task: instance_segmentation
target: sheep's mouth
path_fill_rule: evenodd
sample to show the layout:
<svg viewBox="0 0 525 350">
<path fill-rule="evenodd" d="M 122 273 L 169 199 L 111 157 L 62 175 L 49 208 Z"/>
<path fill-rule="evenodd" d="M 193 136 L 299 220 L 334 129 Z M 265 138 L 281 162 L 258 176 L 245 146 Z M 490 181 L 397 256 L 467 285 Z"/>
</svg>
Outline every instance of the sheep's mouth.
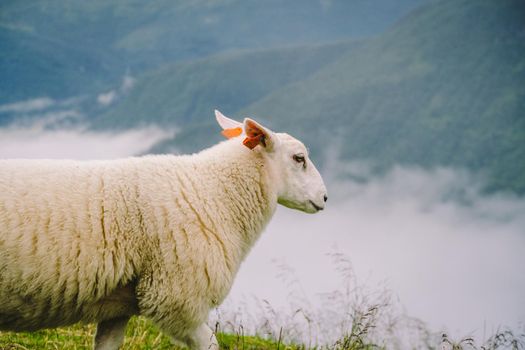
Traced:
<svg viewBox="0 0 525 350">
<path fill-rule="evenodd" d="M 320 211 L 324 209 L 324 207 L 321 207 L 317 205 L 311 200 L 309 200 L 309 203 L 318 211 Z"/>
</svg>

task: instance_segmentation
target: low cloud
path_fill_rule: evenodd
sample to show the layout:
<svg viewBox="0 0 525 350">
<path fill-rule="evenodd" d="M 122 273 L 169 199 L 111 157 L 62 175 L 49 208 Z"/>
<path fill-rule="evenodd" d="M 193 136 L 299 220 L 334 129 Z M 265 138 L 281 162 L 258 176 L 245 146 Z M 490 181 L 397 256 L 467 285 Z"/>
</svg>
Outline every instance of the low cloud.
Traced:
<svg viewBox="0 0 525 350">
<path fill-rule="evenodd" d="M 97 101 L 100 105 L 105 106 L 109 106 L 117 97 L 117 93 L 115 90 L 111 90 L 105 93 L 102 93 L 97 96 Z"/>
<path fill-rule="evenodd" d="M 120 87 L 120 91 L 123 93 L 125 93 L 131 90 L 134 86 L 136 82 L 136 79 L 130 75 L 128 74 L 127 74 L 123 77 L 122 82 Z"/>
<path fill-rule="evenodd" d="M 348 170 L 360 179 L 355 181 L 330 181 L 328 188 L 331 197 L 325 211 L 315 215 L 309 215 L 281 207 L 242 267 L 227 303 L 231 307 L 239 307 L 247 296 L 252 295 L 261 300 L 266 300 L 277 309 L 288 309 L 290 288 L 279 279 L 283 263 L 295 272 L 295 276 L 313 305 L 320 306 L 319 294 L 340 289 L 340 278 L 327 253 L 337 250 L 349 258 L 359 280 L 368 285 L 385 285 L 398 297 L 407 315 L 421 319 L 435 332 L 445 331 L 454 336 L 473 335 L 479 337 L 493 333 L 501 324 L 513 327 L 525 321 L 523 298 L 525 294 L 525 254 L 525 199 L 503 194 L 486 195 L 480 194 L 481 180 L 465 171 L 444 168 L 431 170 L 398 167 L 382 176 L 372 176 L 366 163 L 347 164 Z"/>
<path fill-rule="evenodd" d="M 165 130 L 156 127 L 152 127 L 116 132 L 96 132 L 77 126 L 72 128 L 60 129 L 49 128 L 50 121 L 63 115 L 50 114 L 47 118 L 40 119 L 31 125 L 14 125 L 0 130 L 0 158 L 62 158 L 83 160 L 88 159 L 109 159 L 141 154 L 148 151 L 151 147 L 162 140 L 173 136 L 173 131 Z"/>
<path fill-rule="evenodd" d="M 13 103 L 0 105 L 0 113 L 24 113 L 38 111 L 52 107 L 56 103 L 53 99 L 46 97 L 40 97 L 38 98 L 30 99 L 28 100 L 20 101 Z"/>
<path fill-rule="evenodd" d="M 100 93 L 97 97 L 97 101 L 101 106 L 106 107 L 110 105 L 123 95 L 127 93 L 134 87 L 136 80 L 135 78 L 128 74 L 126 74 L 122 79 L 121 86 L 117 89 L 113 89 L 103 93 Z"/>
</svg>

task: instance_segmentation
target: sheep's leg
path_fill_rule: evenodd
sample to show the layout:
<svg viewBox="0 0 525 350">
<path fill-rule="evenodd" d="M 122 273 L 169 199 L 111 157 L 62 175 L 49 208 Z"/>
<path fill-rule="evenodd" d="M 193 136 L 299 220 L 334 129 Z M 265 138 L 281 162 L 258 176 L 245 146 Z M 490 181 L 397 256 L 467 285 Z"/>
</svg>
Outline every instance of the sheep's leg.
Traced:
<svg viewBox="0 0 525 350">
<path fill-rule="evenodd" d="M 125 330 L 129 317 L 124 317 L 122 318 L 112 319 L 99 322 L 97 328 L 95 338 L 94 350 L 117 350 L 122 343 L 125 335 Z"/>
<path fill-rule="evenodd" d="M 208 325 L 202 323 L 186 340 L 187 344 L 191 350 L 218 350 L 219 348 L 218 343 L 215 336 L 213 332 Z"/>
</svg>

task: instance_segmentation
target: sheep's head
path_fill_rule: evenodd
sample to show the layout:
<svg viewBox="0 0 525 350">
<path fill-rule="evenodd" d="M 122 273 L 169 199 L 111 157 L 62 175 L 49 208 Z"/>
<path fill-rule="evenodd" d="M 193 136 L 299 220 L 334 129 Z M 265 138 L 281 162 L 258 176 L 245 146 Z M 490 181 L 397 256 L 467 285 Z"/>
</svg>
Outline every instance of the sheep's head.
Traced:
<svg viewBox="0 0 525 350">
<path fill-rule="evenodd" d="M 309 158 L 307 149 L 302 142 L 285 133 L 275 133 L 251 119 L 246 118 L 243 123 L 238 122 L 224 116 L 219 111 L 215 111 L 217 120 L 223 129 L 223 135 L 228 138 L 244 136 L 243 144 L 254 151 L 261 152 L 270 163 L 277 186 L 278 203 L 290 208 L 297 209 L 309 213 L 315 213 L 324 208 L 327 197 L 327 191 L 321 176 L 315 166 Z"/>
</svg>

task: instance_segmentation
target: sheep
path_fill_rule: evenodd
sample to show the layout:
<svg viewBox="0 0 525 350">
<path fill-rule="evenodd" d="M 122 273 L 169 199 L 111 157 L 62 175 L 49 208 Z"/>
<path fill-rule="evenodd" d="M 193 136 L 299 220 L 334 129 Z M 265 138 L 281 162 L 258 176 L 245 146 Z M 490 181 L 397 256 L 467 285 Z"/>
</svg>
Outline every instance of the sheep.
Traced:
<svg viewBox="0 0 525 350">
<path fill-rule="evenodd" d="M 323 209 L 327 198 L 325 186 L 303 143 L 286 134 L 273 132 L 251 118 L 239 123 L 216 111 L 216 118 L 228 140 L 193 155 L 153 155 L 106 161 L 32 160 L 0 160 L 0 330 L 31 331 L 68 325 L 78 322 L 97 323 L 94 349 L 117 349 L 123 341 L 126 324 L 132 315 L 142 315 L 150 319 L 174 340 L 186 343 L 192 349 L 218 349 L 216 338 L 206 323 L 209 311 L 220 304 L 228 294 L 240 265 L 274 213 L 277 203 L 312 214 Z"/>
</svg>

